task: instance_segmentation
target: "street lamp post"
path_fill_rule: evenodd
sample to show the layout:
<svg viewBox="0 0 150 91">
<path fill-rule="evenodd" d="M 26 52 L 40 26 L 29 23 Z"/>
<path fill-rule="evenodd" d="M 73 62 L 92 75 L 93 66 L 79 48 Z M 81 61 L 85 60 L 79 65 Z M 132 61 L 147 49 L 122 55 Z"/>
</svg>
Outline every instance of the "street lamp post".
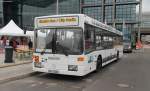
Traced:
<svg viewBox="0 0 150 91">
<path fill-rule="evenodd" d="M 141 38 L 140 34 L 141 36 L 141 29 L 142 17 L 142 0 L 138 1 L 140 2 L 139 7 L 139 18 L 138 31 L 138 40 L 139 42 Z"/>
<path fill-rule="evenodd" d="M 58 16 L 59 12 L 59 0 L 57 0 L 56 3 L 56 13 Z"/>
<path fill-rule="evenodd" d="M 114 29 L 116 26 L 116 14 L 115 16 L 116 12 L 116 0 L 113 0 L 113 13 L 112 11 L 113 15 L 112 13 L 113 17 L 112 15 L 113 19 L 112 17 L 113 25 Z"/>
</svg>

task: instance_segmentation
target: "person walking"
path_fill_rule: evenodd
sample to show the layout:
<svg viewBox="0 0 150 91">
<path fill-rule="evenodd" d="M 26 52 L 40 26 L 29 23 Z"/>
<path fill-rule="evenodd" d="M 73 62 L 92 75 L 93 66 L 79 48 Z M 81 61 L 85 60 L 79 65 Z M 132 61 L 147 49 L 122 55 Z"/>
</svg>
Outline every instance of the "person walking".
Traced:
<svg viewBox="0 0 150 91">
<path fill-rule="evenodd" d="M 31 38 L 28 43 L 28 48 L 31 49 L 33 48 L 33 41 L 32 43 Z"/>
</svg>

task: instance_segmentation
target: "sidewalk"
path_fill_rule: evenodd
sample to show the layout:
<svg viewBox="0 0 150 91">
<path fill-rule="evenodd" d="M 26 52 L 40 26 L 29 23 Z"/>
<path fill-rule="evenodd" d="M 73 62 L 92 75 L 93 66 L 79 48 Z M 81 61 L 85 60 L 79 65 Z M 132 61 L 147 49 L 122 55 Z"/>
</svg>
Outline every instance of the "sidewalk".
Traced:
<svg viewBox="0 0 150 91">
<path fill-rule="evenodd" d="M 33 72 L 32 69 L 32 55 L 28 55 L 21 57 L 17 57 L 19 56 L 15 54 L 17 53 L 13 53 L 13 62 L 11 63 L 6 63 L 4 62 L 5 58 L 5 54 L 6 53 L 2 52 L 0 54 L 0 84 L 6 82 L 15 80 L 23 78 L 36 74 L 38 72 Z"/>
<path fill-rule="evenodd" d="M 14 66 L 8 67 L 0 68 L 0 84 L 3 83 L 10 81 L 21 79 L 23 78 L 37 74 L 37 73 L 32 71 L 32 64 L 30 63 L 26 64 L 25 64 Z"/>
<path fill-rule="evenodd" d="M 15 60 L 15 62 L 11 63 L 7 63 L 1 62 L 0 64 L 0 68 L 2 68 L 14 66 L 26 64 L 32 63 L 32 61 L 30 60 L 26 60 L 18 61 L 20 60 Z"/>
</svg>

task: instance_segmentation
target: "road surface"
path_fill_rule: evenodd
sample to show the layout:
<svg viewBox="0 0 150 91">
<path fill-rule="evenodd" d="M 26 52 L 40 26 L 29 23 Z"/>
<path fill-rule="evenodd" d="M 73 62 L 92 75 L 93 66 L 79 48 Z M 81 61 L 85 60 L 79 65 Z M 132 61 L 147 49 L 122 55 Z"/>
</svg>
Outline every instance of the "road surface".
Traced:
<svg viewBox="0 0 150 91">
<path fill-rule="evenodd" d="M 59 75 L 47 74 L 42 74 L 35 76 L 22 79 L 15 81 L 7 82 L 9 83 L 0 84 L 0 91 L 150 91 L 150 50 L 137 50 L 137 51 L 130 54 L 125 54 L 122 59 L 121 59 L 117 62 L 115 62 L 103 68 L 100 72 L 96 73 L 92 73 L 82 78 L 78 77 L 70 76 Z"/>
</svg>

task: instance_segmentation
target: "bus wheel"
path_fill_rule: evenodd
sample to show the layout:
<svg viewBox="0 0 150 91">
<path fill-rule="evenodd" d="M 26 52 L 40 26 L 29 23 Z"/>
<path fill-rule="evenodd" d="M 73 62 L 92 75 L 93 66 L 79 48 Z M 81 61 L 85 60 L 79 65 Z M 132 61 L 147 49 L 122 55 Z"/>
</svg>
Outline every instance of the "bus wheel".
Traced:
<svg viewBox="0 0 150 91">
<path fill-rule="evenodd" d="M 100 55 L 97 60 L 96 68 L 96 72 L 98 72 L 102 67 L 102 57 Z"/>
<path fill-rule="evenodd" d="M 119 59 L 119 51 L 117 51 L 117 58 L 116 56 L 117 60 L 116 58 L 117 62 Z"/>
</svg>

